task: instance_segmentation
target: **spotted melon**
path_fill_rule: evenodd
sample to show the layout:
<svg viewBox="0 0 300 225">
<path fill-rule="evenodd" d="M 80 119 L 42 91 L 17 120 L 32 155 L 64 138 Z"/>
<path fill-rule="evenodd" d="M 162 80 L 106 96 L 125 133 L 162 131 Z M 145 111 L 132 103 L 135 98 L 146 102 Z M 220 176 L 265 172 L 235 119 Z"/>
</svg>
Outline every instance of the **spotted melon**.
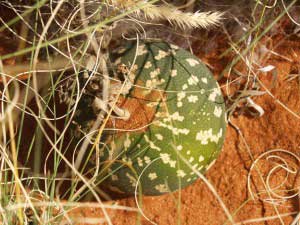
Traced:
<svg viewBox="0 0 300 225">
<path fill-rule="evenodd" d="M 128 110 L 130 117 L 126 119 L 111 118 L 106 126 L 107 144 L 101 159 L 103 161 L 107 160 L 109 167 L 105 182 L 112 190 L 131 195 L 135 192 L 137 184 L 144 195 L 157 195 L 178 190 L 194 182 L 198 178 L 192 168 L 204 173 L 218 155 L 222 147 L 226 127 L 224 101 L 219 86 L 209 70 L 197 57 L 185 50 L 173 45 L 163 42 L 145 42 L 138 44 L 132 43 L 117 50 L 112 56 L 114 63 L 114 73 L 124 77 L 127 82 L 131 82 L 133 85 L 128 94 L 119 98 L 117 105 L 124 110 Z"/>
</svg>

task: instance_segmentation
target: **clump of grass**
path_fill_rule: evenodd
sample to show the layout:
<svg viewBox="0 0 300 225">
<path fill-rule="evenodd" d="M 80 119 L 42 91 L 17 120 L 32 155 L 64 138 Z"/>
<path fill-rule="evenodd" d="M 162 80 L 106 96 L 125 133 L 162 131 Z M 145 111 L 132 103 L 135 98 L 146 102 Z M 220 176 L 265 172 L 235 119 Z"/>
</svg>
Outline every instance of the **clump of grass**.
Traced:
<svg viewBox="0 0 300 225">
<path fill-rule="evenodd" d="M 294 18 L 290 18 L 290 11 L 294 9 L 296 1 L 289 2 L 288 4 L 282 1 L 283 10 L 279 10 L 280 6 L 276 0 L 273 5 L 268 5 L 258 2 L 253 8 L 251 12 L 252 16 L 250 23 L 245 23 L 238 14 L 235 19 L 241 28 L 240 30 L 244 35 L 239 34 L 239 38 L 231 36 L 232 29 L 237 30 L 236 26 L 232 27 L 232 24 L 225 28 L 225 32 L 229 40 L 230 48 L 221 55 L 221 58 L 227 55 L 232 55 L 231 60 L 221 75 L 225 75 L 227 80 L 224 85 L 224 89 L 228 98 L 228 119 L 229 123 L 237 132 L 246 150 L 251 163 L 250 169 L 246 165 L 248 172 L 248 190 L 244 193 L 250 193 L 250 197 L 233 212 L 233 216 L 237 214 L 249 203 L 260 203 L 264 209 L 265 205 L 271 206 L 275 213 L 271 216 L 264 216 L 260 218 L 249 218 L 236 224 L 252 223 L 272 220 L 277 221 L 281 224 L 284 224 L 284 217 L 291 216 L 295 217 L 292 224 L 297 224 L 299 219 L 297 212 L 283 213 L 280 209 L 288 207 L 288 201 L 291 199 L 298 199 L 297 186 L 293 187 L 291 191 L 284 189 L 286 181 L 297 175 L 298 156 L 290 151 L 281 149 L 269 150 L 257 157 L 254 156 L 254 149 L 251 149 L 246 138 L 233 118 L 243 114 L 252 117 L 259 117 L 264 115 L 264 108 L 255 103 L 257 96 L 268 95 L 272 97 L 274 102 L 286 110 L 297 119 L 299 119 L 299 113 L 292 110 L 273 95 L 271 90 L 265 86 L 260 77 L 267 75 L 273 77 L 273 83 L 276 83 L 277 73 L 277 69 L 273 64 L 268 64 L 268 60 L 274 56 L 279 57 L 290 62 L 290 59 L 274 51 L 277 46 L 267 45 L 272 41 L 273 35 L 281 36 L 284 41 L 294 34 L 281 33 L 276 30 L 280 25 L 280 21 L 288 18 L 291 22 L 293 29 L 296 29 Z M 274 186 L 274 179 L 271 183 L 272 176 L 276 176 L 277 172 L 286 172 L 285 180 Z M 273 165 L 265 171 L 268 164 Z M 291 161 L 291 157 L 295 159 L 296 163 Z M 264 162 L 258 166 L 260 159 Z M 241 67 L 243 64 L 243 69 L 236 69 Z M 255 173 L 255 179 L 252 177 Z"/>
<path fill-rule="evenodd" d="M 63 220 L 72 221 L 67 213 L 74 205 L 79 206 L 81 201 L 92 199 L 103 212 L 104 219 L 108 224 L 112 224 L 110 217 L 106 210 L 109 206 L 103 203 L 101 198 L 110 200 L 110 196 L 99 188 L 94 179 L 101 171 L 97 171 L 91 178 L 85 169 L 89 158 L 84 154 L 76 155 L 73 149 L 73 138 L 68 136 L 68 129 L 72 124 L 80 98 L 86 90 L 88 82 L 82 86 L 80 79 L 81 75 L 88 72 L 91 78 L 95 75 L 100 75 L 103 86 L 103 102 L 105 103 L 108 97 L 106 93 L 112 82 L 106 69 L 110 62 L 107 56 L 111 48 L 123 41 L 122 34 L 135 35 L 137 27 L 147 33 L 147 24 L 161 22 L 166 20 L 182 29 L 202 27 L 219 24 L 223 13 L 189 12 L 184 12 L 171 5 L 155 0 L 150 1 L 94 1 L 88 2 L 40 1 L 35 4 L 19 5 L 17 1 L 7 1 L 1 3 L 1 10 L 8 10 L 7 18 L 1 16 L 1 23 L 0 32 L 4 34 L 4 38 L 10 38 L 14 37 L 17 42 L 5 47 L 8 53 L 1 53 L 0 60 L 1 81 L 3 86 L 1 94 L 1 143 L 0 202 L 1 220 L 4 224 L 36 222 L 40 224 L 51 224 Z M 98 144 L 103 134 L 105 122 L 112 112 L 112 108 L 104 104 L 97 123 L 91 131 L 95 133 L 94 138 L 86 136 L 80 152 L 84 153 L 91 141 L 99 154 Z M 116 206 L 115 209 L 133 210 L 131 208 Z M 57 99 L 61 99 L 65 104 L 59 105 Z M 66 204 L 62 203 L 61 199 L 69 199 Z M 13 58 L 12 65 L 6 63 Z"/>
</svg>

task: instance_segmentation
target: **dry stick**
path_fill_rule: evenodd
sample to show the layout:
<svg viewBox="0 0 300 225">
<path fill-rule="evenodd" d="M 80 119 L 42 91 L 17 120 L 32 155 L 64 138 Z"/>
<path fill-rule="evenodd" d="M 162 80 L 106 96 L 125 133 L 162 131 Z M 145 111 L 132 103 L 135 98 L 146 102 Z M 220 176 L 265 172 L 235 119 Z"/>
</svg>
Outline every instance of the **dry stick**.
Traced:
<svg viewBox="0 0 300 225">
<path fill-rule="evenodd" d="M 45 201 L 41 202 L 33 202 L 34 207 L 41 207 L 45 206 L 50 207 L 57 207 L 58 205 L 62 207 L 75 207 L 72 209 L 81 208 L 88 208 L 86 207 L 95 208 L 101 208 L 101 207 L 99 203 L 89 202 L 75 202 L 57 201 Z M 118 205 L 118 202 L 112 201 L 104 203 L 103 205 L 104 207 L 110 209 L 122 210 L 131 212 L 135 212 L 139 211 L 136 208 L 128 206 Z M 26 208 L 27 204 L 28 203 L 22 203 L 20 204 L 10 205 L 5 208 L 6 210 L 10 211 L 14 211 L 20 208 Z"/>
<path fill-rule="evenodd" d="M 94 64 L 99 61 L 99 68 L 103 74 L 102 95 L 103 108 L 97 117 L 92 127 L 88 133 L 92 133 L 97 130 L 100 126 L 103 120 L 108 109 L 107 105 L 109 101 L 109 97 L 110 93 L 109 92 L 110 82 L 109 75 L 106 63 L 108 58 L 107 54 L 101 52 L 102 46 L 103 45 L 104 50 L 109 43 L 109 41 L 103 42 L 105 37 L 105 33 L 102 35 L 99 46 L 96 39 L 93 35 L 94 31 L 90 34 L 88 33 L 86 34 L 97 56 L 96 62 Z M 80 165 L 90 141 L 89 137 L 87 136 L 82 144 L 77 156 L 75 163 L 75 168 L 79 169 Z M 88 28 L 88 22 L 86 18 L 85 10 L 84 5 L 84 0 L 81 0 L 80 3 L 81 8 L 80 9 L 80 13 L 82 21 L 84 28 Z M 91 180 L 95 179 L 98 173 L 99 167 L 99 160 L 97 160 L 95 174 Z M 99 147 L 97 143 L 96 148 L 96 152 L 99 152 Z"/>
<path fill-rule="evenodd" d="M 85 29 L 89 28 L 88 27 L 88 22 L 86 18 L 86 16 L 84 4 L 85 0 L 80 0 L 80 14 L 82 21 L 82 23 Z M 90 42 L 95 52 L 95 54 L 97 54 L 99 50 L 100 47 L 102 47 L 98 45 L 97 41 L 93 35 L 92 37 L 92 33 L 96 30 L 95 28 L 93 32 L 92 31 L 90 36 L 89 32 L 86 33 L 86 35 Z"/>
</svg>

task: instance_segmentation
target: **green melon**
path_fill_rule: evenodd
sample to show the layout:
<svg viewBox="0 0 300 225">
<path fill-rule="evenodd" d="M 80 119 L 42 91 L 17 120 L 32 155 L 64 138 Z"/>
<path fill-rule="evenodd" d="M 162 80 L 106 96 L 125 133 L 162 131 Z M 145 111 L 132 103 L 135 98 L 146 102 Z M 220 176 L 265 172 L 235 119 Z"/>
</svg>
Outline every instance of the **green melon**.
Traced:
<svg viewBox="0 0 300 225">
<path fill-rule="evenodd" d="M 131 43 L 127 46 L 117 50 L 112 56 L 115 72 L 128 77 L 134 85 L 128 95 L 122 97 L 118 104 L 120 108 L 128 109 L 130 116 L 129 120 L 112 119 L 110 125 L 106 125 L 108 131 L 115 126 L 120 130 L 113 133 L 107 132 L 107 143 L 106 150 L 101 159 L 102 161 L 109 160 L 110 167 L 106 179 L 106 184 L 113 190 L 130 195 L 134 194 L 137 185 L 144 195 L 157 195 L 178 190 L 192 183 L 198 178 L 191 167 L 203 173 L 217 157 L 222 147 L 226 126 L 224 101 L 219 87 L 211 73 L 207 68 L 198 58 L 187 51 L 176 46 L 161 42 L 143 42 L 137 47 L 136 43 Z"/>
</svg>

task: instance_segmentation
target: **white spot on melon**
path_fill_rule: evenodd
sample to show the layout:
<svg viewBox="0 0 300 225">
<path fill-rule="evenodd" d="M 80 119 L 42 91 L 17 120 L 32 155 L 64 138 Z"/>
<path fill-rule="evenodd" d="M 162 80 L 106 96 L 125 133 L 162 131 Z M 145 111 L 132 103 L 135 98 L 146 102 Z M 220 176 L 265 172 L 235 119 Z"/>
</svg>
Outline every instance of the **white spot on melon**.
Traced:
<svg viewBox="0 0 300 225">
<path fill-rule="evenodd" d="M 182 91 L 183 92 L 179 92 L 177 95 L 178 102 L 179 101 L 180 101 L 186 97 L 186 93 Z"/>
<path fill-rule="evenodd" d="M 184 116 L 182 116 L 178 113 L 180 112 L 175 112 L 171 115 L 169 116 L 173 119 L 171 120 L 178 121 L 182 122 L 184 120 Z"/>
<path fill-rule="evenodd" d="M 139 167 L 143 167 L 143 161 L 139 156 L 137 159 L 138 165 Z"/>
<path fill-rule="evenodd" d="M 166 81 L 163 79 L 154 79 L 156 78 L 149 80 L 146 81 L 146 87 L 150 89 L 154 89 L 158 87 L 157 86 L 162 84 Z"/>
<path fill-rule="evenodd" d="M 173 69 L 171 72 L 171 77 L 173 77 L 177 76 L 177 70 Z"/>
<path fill-rule="evenodd" d="M 127 149 L 129 148 L 131 144 L 131 139 L 130 141 L 129 135 L 130 134 L 126 133 L 126 138 L 124 142 L 124 148 Z"/>
<path fill-rule="evenodd" d="M 222 113 L 222 108 L 217 106 L 215 106 L 214 113 L 215 116 L 219 118 L 220 118 L 220 117 Z"/>
<path fill-rule="evenodd" d="M 201 144 L 205 145 L 208 144 L 208 140 L 209 141 L 213 142 L 218 143 L 219 140 L 222 136 L 222 127 L 217 134 L 213 134 L 212 131 L 211 127 L 209 130 L 205 130 L 199 131 L 196 135 L 196 140 L 201 141 Z"/>
<path fill-rule="evenodd" d="M 159 60 L 169 55 L 169 53 L 165 51 L 161 50 L 159 50 L 158 53 L 159 54 L 154 57 L 156 59 L 154 60 Z"/>
<path fill-rule="evenodd" d="M 162 153 L 160 154 L 161 160 L 162 160 L 164 164 L 168 164 L 170 161 L 170 154 L 166 153 Z"/>
<path fill-rule="evenodd" d="M 162 139 L 163 141 L 163 136 L 160 134 L 155 134 L 156 138 L 161 141 Z"/>
<path fill-rule="evenodd" d="M 146 69 L 150 68 L 151 66 L 152 68 L 152 63 L 149 61 L 147 61 L 144 67 Z"/>
<path fill-rule="evenodd" d="M 166 124 L 161 122 L 162 121 L 155 121 L 154 123 L 155 125 L 169 129 L 171 131 L 172 131 L 173 134 L 176 135 L 182 134 L 187 135 L 189 134 L 190 130 L 186 128 L 178 128 L 174 127 L 171 125 Z"/>
<path fill-rule="evenodd" d="M 205 78 L 201 78 L 201 81 L 206 84 L 208 83 L 208 82 L 207 78 L 203 77 Z"/>
<path fill-rule="evenodd" d="M 218 88 L 214 88 L 212 92 L 210 94 L 208 98 L 210 101 L 215 102 L 216 101 L 216 97 L 219 95 L 221 95 L 220 90 Z"/>
<path fill-rule="evenodd" d="M 193 165 L 192 168 L 196 169 L 197 168 L 199 164 L 197 163 Z"/>
<path fill-rule="evenodd" d="M 161 193 L 163 193 L 168 192 L 168 189 L 166 185 L 164 184 L 158 184 L 160 185 L 156 185 L 154 188 Z"/>
<path fill-rule="evenodd" d="M 170 162 L 169 163 L 171 168 L 175 168 L 176 162 L 175 160 L 170 160 Z"/>
<path fill-rule="evenodd" d="M 150 180 L 153 180 L 157 178 L 157 175 L 154 171 L 153 173 L 149 173 L 148 177 L 149 177 Z"/>
<path fill-rule="evenodd" d="M 125 174 L 127 178 L 128 178 L 130 183 L 132 186 L 133 187 L 137 186 L 136 185 L 136 181 L 135 177 L 134 177 L 128 173 Z"/>
<path fill-rule="evenodd" d="M 189 63 L 189 64 L 192 68 L 193 67 L 199 64 L 199 61 L 195 59 L 191 58 L 189 58 L 185 60 Z"/>
<path fill-rule="evenodd" d="M 167 123 L 165 122 L 171 122 L 172 120 L 174 121 L 178 121 L 182 122 L 184 120 L 184 116 L 182 116 L 178 113 L 180 112 L 174 112 L 174 113 L 168 116 L 166 117 L 168 118 L 164 118 L 163 121 L 163 122 Z"/>
<path fill-rule="evenodd" d="M 177 170 L 176 172 L 178 177 L 184 178 L 182 177 L 186 176 L 186 173 L 182 170 Z"/>
<path fill-rule="evenodd" d="M 125 156 L 122 158 L 122 161 L 126 163 L 130 166 L 132 165 L 132 160 L 129 158 Z"/>
<path fill-rule="evenodd" d="M 140 56 L 146 54 L 148 52 L 147 49 L 146 49 L 144 44 L 140 45 L 139 44 L 137 52 L 137 56 Z"/>
<path fill-rule="evenodd" d="M 183 146 L 181 145 L 179 145 L 175 148 L 179 151 L 181 151 L 183 148 Z"/>
<path fill-rule="evenodd" d="M 204 161 L 204 157 L 201 155 L 199 158 L 199 162 L 200 162 Z"/>
<path fill-rule="evenodd" d="M 160 156 L 164 164 L 168 164 L 171 166 L 169 167 L 175 168 L 176 162 L 177 161 L 171 160 L 170 155 L 171 154 L 165 153 L 161 153 Z"/>
<path fill-rule="evenodd" d="M 188 101 L 191 103 L 196 103 L 198 100 L 198 96 L 194 95 L 190 95 L 189 97 L 188 95 Z"/>
<path fill-rule="evenodd" d="M 189 79 L 188 80 L 188 84 L 191 85 L 195 85 L 199 83 L 199 80 L 197 76 L 191 75 Z"/>
<path fill-rule="evenodd" d="M 144 135 L 144 138 L 145 140 L 149 145 L 151 149 L 154 149 L 158 151 L 161 151 L 161 149 L 157 146 L 154 144 L 155 143 L 151 141 L 147 135 Z"/>
<path fill-rule="evenodd" d="M 151 159 L 147 156 L 145 156 L 144 159 L 146 164 L 147 164 L 151 163 Z"/>
<path fill-rule="evenodd" d="M 158 74 L 160 74 L 160 68 L 155 69 L 154 71 L 150 72 L 150 77 L 153 78 L 157 77 Z"/>
</svg>

